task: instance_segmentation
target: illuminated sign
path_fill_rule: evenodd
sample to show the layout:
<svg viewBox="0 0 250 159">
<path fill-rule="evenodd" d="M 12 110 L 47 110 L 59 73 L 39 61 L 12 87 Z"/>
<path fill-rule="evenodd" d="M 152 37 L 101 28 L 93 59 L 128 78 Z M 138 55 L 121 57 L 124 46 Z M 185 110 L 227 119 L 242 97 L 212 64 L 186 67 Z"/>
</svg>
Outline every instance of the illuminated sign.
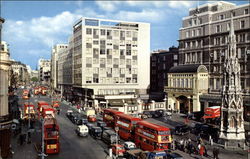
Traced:
<svg viewBox="0 0 250 159">
<path fill-rule="evenodd" d="M 117 121 L 117 124 L 121 125 L 125 127 L 129 127 L 129 124 L 125 123 L 121 121 Z"/>
</svg>

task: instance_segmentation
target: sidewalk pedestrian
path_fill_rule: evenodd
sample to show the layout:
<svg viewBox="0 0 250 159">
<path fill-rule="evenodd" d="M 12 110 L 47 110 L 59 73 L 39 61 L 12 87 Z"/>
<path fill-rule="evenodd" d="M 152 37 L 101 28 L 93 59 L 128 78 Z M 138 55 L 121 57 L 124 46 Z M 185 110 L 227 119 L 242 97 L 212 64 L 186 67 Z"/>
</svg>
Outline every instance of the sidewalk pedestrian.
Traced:
<svg viewBox="0 0 250 159">
<path fill-rule="evenodd" d="M 213 149 L 213 158 L 215 159 L 219 159 L 219 156 L 218 158 L 219 154 L 219 148 L 215 147 Z"/>
<path fill-rule="evenodd" d="M 202 159 L 204 155 L 204 152 L 205 150 L 203 145 L 200 145 L 199 152 L 199 153 L 201 157 Z"/>
</svg>

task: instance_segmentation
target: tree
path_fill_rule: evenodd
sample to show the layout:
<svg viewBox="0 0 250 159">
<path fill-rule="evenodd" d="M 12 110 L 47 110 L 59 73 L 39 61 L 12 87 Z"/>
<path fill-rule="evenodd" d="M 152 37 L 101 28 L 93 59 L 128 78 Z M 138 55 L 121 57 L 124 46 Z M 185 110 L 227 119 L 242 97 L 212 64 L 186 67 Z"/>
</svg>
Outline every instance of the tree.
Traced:
<svg viewBox="0 0 250 159">
<path fill-rule="evenodd" d="M 32 76 L 31 81 L 36 82 L 38 81 L 38 78 L 37 77 L 33 77 Z"/>
</svg>

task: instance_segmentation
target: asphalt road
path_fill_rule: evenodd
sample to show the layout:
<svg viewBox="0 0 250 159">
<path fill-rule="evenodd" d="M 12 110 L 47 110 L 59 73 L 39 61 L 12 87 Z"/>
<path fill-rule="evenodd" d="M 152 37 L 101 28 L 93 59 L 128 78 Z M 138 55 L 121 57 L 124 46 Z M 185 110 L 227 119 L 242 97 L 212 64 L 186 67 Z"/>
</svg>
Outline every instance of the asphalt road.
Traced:
<svg viewBox="0 0 250 159">
<path fill-rule="evenodd" d="M 60 152 L 61 153 L 47 156 L 46 158 L 51 159 L 84 159 L 82 158 L 91 159 L 103 159 L 108 155 L 103 151 L 108 147 L 102 141 L 96 140 L 89 136 L 86 138 L 78 137 L 75 131 L 76 126 L 65 116 L 66 112 L 69 106 L 65 105 L 62 102 L 60 106 L 61 110 L 60 115 L 56 115 L 57 122 L 58 122 L 60 130 Z M 40 140 L 41 136 L 41 128 L 38 120 L 35 127 L 35 133 L 32 134 L 32 144 L 27 144 L 20 146 L 14 141 L 15 146 L 13 148 L 14 152 L 14 158 L 23 159 L 31 158 L 32 159 L 37 158 L 37 153 L 34 146 L 38 141 L 40 145 L 41 144 Z M 40 99 L 38 95 L 30 98 L 29 102 L 33 102 L 36 106 L 37 101 L 42 100 L 51 103 L 51 99 L 46 96 L 41 96 Z M 19 99 L 19 103 L 21 107 L 24 101 L 20 98 Z M 25 128 L 22 130 L 25 131 Z"/>
</svg>

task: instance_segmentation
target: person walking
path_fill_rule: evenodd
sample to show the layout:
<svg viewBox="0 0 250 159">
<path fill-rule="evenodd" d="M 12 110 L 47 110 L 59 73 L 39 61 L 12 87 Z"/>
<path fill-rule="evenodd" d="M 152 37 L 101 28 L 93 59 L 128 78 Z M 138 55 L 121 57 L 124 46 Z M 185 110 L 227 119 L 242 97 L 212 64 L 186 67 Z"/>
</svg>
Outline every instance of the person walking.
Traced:
<svg viewBox="0 0 250 159">
<path fill-rule="evenodd" d="M 219 159 L 219 156 L 218 158 L 219 154 L 219 148 L 215 147 L 213 149 L 213 158 L 215 159 Z"/>
<path fill-rule="evenodd" d="M 199 152 L 199 153 L 201 157 L 202 158 L 203 158 L 205 149 L 204 150 L 204 145 L 200 145 Z"/>
</svg>

